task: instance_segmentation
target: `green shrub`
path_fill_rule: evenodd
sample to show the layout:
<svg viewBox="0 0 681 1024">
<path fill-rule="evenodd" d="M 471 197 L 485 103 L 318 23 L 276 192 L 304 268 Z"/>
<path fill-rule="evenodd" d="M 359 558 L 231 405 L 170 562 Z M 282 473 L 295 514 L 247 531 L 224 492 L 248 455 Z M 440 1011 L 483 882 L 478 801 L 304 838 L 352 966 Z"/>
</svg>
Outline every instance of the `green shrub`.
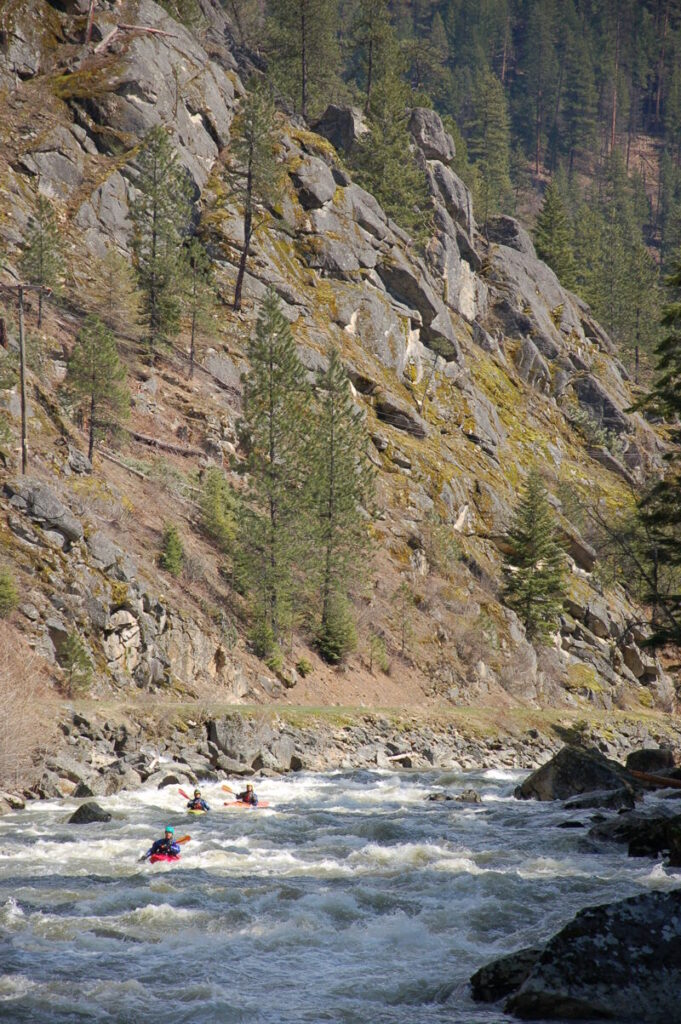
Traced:
<svg viewBox="0 0 681 1024">
<path fill-rule="evenodd" d="M 91 679 L 93 670 L 93 666 L 86 648 L 77 632 L 73 631 L 69 633 L 60 646 L 58 653 L 58 661 L 66 673 L 67 685 L 67 695 L 70 697 L 85 690 Z"/>
<path fill-rule="evenodd" d="M 369 639 L 370 660 L 369 669 L 373 672 L 374 662 L 380 670 L 387 675 L 390 671 L 390 661 L 387 650 L 385 639 L 378 634 L 371 633 Z"/>
<path fill-rule="evenodd" d="M 7 617 L 14 609 L 18 603 L 18 595 L 14 579 L 9 570 L 0 566 L 0 618 Z"/>
<path fill-rule="evenodd" d="M 172 524 L 167 523 L 164 526 L 162 538 L 162 549 L 159 561 L 161 566 L 173 576 L 178 576 L 182 570 L 185 558 L 184 549 L 177 528 Z"/>
<path fill-rule="evenodd" d="M 308 659 L 303 656 L 297 662 L 295 666 L 297 673 L 304 679 L 313 672 L 313 665 Z"/>
<path fill-rule="evenodd" d="M 338 664 L 357 646 L 356 628 L 348 602 L 340 597 L 336 597 L 330 602 L 327 614 L 321 625 L 317 635 L 317 647 L 323 659 L 331 664 Z"/>
<path fill-rule="evenodd" d="M 204 477 L 200 500 L 203 527 L 206 532 L 217 544 L 224 551 L 228 551 L 232 546 L 235 538 L 237 526 L 236 518 L 237 504 L 234 494 L 221 471 L 214 467 L 207 470 Z"/>
</svg>

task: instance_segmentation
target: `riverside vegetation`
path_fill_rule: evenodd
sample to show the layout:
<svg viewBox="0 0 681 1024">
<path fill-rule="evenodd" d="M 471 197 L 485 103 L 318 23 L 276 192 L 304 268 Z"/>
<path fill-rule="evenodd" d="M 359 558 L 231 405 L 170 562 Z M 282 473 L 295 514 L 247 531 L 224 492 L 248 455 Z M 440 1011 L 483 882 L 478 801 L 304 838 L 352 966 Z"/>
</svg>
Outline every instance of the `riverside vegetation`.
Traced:
<svg viewBox="0 0 681 1024">
<path fill-rule="evenodd" d="M 660 334 L 642 335 L 655 318 L 619 285 L 641 279 L 651 251 L 636 240 L 651 209 L 615 138 L 594 165 L 589 155 L 600 125 L 547 147 L 548 125 L 522 140 L 528 23 L 520 10 L 508 5 L 505 71 L 479 47 L 455 55 L 450 43 L 465 23 L 471 39 L 482 38 L 477 12 L 445 3 L 402 12 L 387 5 L 311 4 L 303 31 L 287 5 L 182 5 L 169 14 L 150 0 L 141 3 L 98 53 L 83 42 L 78 11 L 33 2 L 2 17 L 10 43 L 0 66 L 8 108 L 0 182 L 11 215 L 0 222 L 3 256 L 1 380 L 3 440 L 2 605 L 11 632 L 23 633 L 64 694 L 269 702 L 547 707 L 641 714 L 674 709 L 678 602 L 678 437 L 664 424 L 677 413 L 676 306 L 670 305 Z M 559 275 L 540 262 L 528 233 L 507 213 L 523 192 L 513 148 L 531 143 L 535 168 L 552 174 L 536 224 L 537 246 Z M 30 476 L 14 474 L 21 427 L 16 286 L 20 280 L 39 287 L 24 308 Z M 633 341 L 642 350 L 659 341 L 659 370 L 644 395 L 617 358 Z M 533 98 L 542 122 L 550 101 L 559 128 L 568 123 L 576 80 L 566 61 L 566 81 Z M 594 254 L 621 247 L 640 260 L 641 275 L 622 265 L 618 282 L 598 280 Z M 567 23 L 538 4 L 549 53 Z M 103 42 L 119 17 L 96 7 L 95 32 Z M 614 332 L 609 338 L 581 297 L 562 286 L 578 288 Z M 149 99 L 143 111 L 126 95 L 127 82 Z M 248 48 L 256 33 L 263 38 L 264 65 Z M 210 31 L 222 40 L 210 58 L 203 46 Z M 432 35 L 435 47 L 424 65 L 422 40 Z M 620 32 L 634 32 L 633 8 Z M 589 24 L 595 44 L 605 29 Z M 185 81 L 182 59 L 196 71 Z"/>
</svg>

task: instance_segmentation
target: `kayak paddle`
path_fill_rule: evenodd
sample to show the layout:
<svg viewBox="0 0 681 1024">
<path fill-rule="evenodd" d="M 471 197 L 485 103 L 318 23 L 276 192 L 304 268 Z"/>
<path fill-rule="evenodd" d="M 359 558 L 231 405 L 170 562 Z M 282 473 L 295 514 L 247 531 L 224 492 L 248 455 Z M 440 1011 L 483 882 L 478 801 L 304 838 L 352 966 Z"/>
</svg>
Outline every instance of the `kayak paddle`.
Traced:
<svg viewBox="0 0 681 1024">
<path fill-rule="evenodd" d="M 188 801 L 192 799 L 182 788 L 179 788 L 178 791 L 181 796 Z"/>
<path fill-rule="evenodd" d="M 223 784 L 221 788 L 225 791 L 229 793 L 234 795 L 234 790 L 229 786 L 225 784 Z"/>
</svg>

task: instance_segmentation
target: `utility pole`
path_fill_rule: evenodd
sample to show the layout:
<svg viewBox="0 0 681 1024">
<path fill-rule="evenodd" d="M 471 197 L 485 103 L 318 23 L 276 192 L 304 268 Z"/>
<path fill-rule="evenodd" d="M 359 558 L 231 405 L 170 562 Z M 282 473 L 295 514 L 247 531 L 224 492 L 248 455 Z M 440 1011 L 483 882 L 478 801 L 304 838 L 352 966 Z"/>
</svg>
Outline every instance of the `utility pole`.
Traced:
<svg viewBox="0 0 681 1024">
<path fill-rule="evenodd" d="M 24 292 L 31 290 L 39 291 L 40 295 L 51 294 L 51 289 L 41 285 L 29 285 L 21 283 L 15 285 L 2 285 L 1 287 L 8 291 L 16 291 L 18 299 L 19 327 L 20 386 L 21 430 L 22 475 L 26 474 L 28 462 L 27 420 L 26 381 L 26 369 L 24 323 Z"/>
</svg>

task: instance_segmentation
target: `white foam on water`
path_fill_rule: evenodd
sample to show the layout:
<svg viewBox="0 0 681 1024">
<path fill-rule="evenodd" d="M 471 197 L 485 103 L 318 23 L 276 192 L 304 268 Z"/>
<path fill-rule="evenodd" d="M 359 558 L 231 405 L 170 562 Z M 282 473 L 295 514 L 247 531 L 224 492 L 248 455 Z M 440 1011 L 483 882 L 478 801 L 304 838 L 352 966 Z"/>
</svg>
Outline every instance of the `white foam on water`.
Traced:
<svg viewBox="0 0 681 1024">
<path fill-rule="evenodd" d="M 245 813 L 222 812 L 220 786 L 201 787 L 214 812 L 196 820 L 186 815 L 177 787 L 144 789 L 97 800 L 114 815 L 112 822 L 78 827 L 65 822 L 76 801 L 48 801 L 0 819 L 0 995 L 32 1024 L 65 1024 L 81 1018 L 101 1024 L 151 1024 L 167 1016 L 169 998 L 179 1024 L 322 1024 L 499 1024 L 499 1015 L 468 1000 L 467 978 L 481 963 L 552 934 L 582 906 L 609 901 L 644 890 L 677 888 L 681 878 L 658 863 L 628 859 L 623 848 L 594 853 L 583 846 L 584 833 L 554 827 L 572 815 L 565 808 L 514 801 L 511 790 L 523 773 L 492 769 L 484 772 L 408 774 L 385 772 L 305 774 L 256 781 L 257 792 L 273 807 Z M 138 863 L 167 823 L 192 836 L 177 864 Z M 453 795 L 472 785 L 482 794 L 483 805 L 424 801 L 434 789 Z M 453 984 L 455 995 L 442 1004 L 426 995 Z"/>
<path fill-rule="evenodd" d="M 36 983 L 31 979 L 21 974 L 14 974 L 11 975 L 7 974 L 0 975 L 0 1002 L 7 1002 L 15 1000 L 27 994 L 31 989 L 35 988 Z"/>
</svg>

